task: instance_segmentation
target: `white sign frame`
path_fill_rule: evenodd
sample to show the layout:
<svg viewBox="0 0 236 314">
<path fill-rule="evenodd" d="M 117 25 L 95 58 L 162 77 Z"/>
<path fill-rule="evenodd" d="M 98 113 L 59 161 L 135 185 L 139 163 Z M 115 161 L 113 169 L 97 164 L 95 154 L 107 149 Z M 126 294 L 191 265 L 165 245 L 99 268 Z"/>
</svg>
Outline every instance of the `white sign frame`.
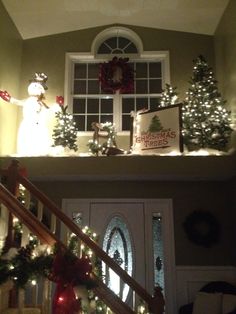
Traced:
<svg viewBox="0 0 236 314">
<path fill-rule="evenodd" d="M 140 111 L 134 114 L 133 115 L 133 126 L 131 134 L 131 149 L 133 154 L 147 155 L 151 155 L 174 154 L 179 154 L 183 152 L 183 144 L 181 130 L 182 126 L 181 111 L 181 104 L 178 104 L 166 107 L 153 111 Z"/>
</svg>

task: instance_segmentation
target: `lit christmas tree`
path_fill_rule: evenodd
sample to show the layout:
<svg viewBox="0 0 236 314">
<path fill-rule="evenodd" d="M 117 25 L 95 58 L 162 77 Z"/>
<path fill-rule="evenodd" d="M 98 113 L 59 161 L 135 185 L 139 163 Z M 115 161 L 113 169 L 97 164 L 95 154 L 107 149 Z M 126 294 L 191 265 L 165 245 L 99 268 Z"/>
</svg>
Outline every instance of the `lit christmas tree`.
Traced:
<svg viewBox="0 0 236 314">
<path fill-rule="evenodd" d="M 54 128 L 52 137 L 53 137 L 54 142 L 54 146 L 61 146 L 65 148 L 67 147 L 76 151 L 78 150 L 77 141 L 77 135 L 78 129 L 76 128 L 76 124 L 73 120 L 73 118 L 72 114 L 68 113 L 67 110 L 68 106 L 64 106 L 64 101 L 63 97 L 59 96 L 57 98 L 57 102 L 60 108 L 61 109 L 55 113 L 57 114 L 55 114 L 57 122 Z"/>
<path fill-rule="evenodd" d="M 159 108 L 160 107 L 166 107 L 172 105 L 174 105 L 178 99 L 178 95 L 176 91 L 177 89 L 176 87 L 172 87 L 170 84 L 166 84 L 164 89 L 161 95 L 160 102 Z"/>
<path fill-rule="evenodd" d="M 190 81 L 191 86 L 188 90 L 186 99 L 183 103 L 183 109 L 182 113 L 183 123 L 183 133 L 184 143 L 189 150 L 197 150 L 201 148 L 209 148 L 219 150 L 225 150 L 229 140 L 232 130 L 230 126 L 230 112 L 225 109 L 225 101 L 222 99 L 217 87 L 217 82 L 214 78 L 212 70 L 208 65 L 203 56 L 199 56 L 194 62 L 193 74 Z"/>
</svg>

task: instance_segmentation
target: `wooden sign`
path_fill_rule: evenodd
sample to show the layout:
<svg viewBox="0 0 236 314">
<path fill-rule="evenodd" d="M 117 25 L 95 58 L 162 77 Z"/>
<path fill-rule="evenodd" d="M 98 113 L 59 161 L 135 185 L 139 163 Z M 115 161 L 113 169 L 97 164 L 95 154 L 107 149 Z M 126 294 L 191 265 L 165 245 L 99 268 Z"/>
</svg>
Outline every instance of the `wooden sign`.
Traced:
<svg viewBox="0 0 236 314">
<path fill-rule="evenodd" d="M 145 155 L 150 154 L 150 155 L 157 154 L 175 154 L 182 153 L 183 149 L 181 131 L 181 105 L 174 105 L 167 107 L 154 111 L 138 112 L 134 114 L 133 121 L 132 144 L 132 153 Z"/>
</svg>

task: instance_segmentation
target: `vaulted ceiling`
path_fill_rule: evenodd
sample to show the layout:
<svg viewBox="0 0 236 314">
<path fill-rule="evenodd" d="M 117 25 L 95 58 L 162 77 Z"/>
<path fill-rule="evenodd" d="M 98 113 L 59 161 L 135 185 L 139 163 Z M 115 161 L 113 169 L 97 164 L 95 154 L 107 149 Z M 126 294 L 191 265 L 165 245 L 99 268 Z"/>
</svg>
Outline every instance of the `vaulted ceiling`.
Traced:
<svg viewBox="0 0 236 314">
<path fill-rule="evenodd" d="M 227 5 L 230 0 L 42 0 L 38 1 L 26 0 L 2 0 L 3 3 L 11 18 L 15 24 L 23 39 L 27 39 L 93 27 L 118 23 L 119 24 L 133 25 L 163 29 L 213 35 Z"/>
</svg>

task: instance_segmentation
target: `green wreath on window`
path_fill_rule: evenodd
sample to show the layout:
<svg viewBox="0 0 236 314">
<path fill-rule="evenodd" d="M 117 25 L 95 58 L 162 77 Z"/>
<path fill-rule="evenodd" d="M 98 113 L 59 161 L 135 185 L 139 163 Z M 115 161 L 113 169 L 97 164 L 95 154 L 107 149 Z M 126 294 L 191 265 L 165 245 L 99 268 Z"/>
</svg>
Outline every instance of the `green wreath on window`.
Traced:
<svg viewBox="0 0 236 314">
<path fill-rule="evenodd" d="M 208 211 L 204 210 L 196 210 L 189 215 L 184 222 L 183 225 L 185 231 L 189 240 L 198 245 L 208 248 L 215 244 L 219 241 L 220 235 L 220 225 L 218 221 L 212 213 Z"/>
<path fill-rule="evenodd" d="M 114 92 L 118 91 L 121 93 L 132 93 L 134 90 L 134 71 L 130 65 L 128 63 L 129 59 L 127 58 L 122 58 L 114 57 L 111 61 L 102 63 L 100 65 L 99 80 L 101 84 L 101 87 L 102 91 L 107 92 L 116 93 Z"/>
</svg>

